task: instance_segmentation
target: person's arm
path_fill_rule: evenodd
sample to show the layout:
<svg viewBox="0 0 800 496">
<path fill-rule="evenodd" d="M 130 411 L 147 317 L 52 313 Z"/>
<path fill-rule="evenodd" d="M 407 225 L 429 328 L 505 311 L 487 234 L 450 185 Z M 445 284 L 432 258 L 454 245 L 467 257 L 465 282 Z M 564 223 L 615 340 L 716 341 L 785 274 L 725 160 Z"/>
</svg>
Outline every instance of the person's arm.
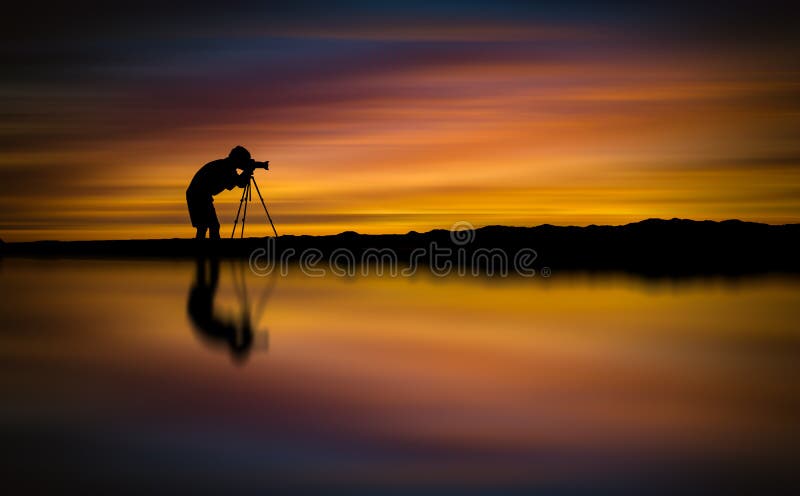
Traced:
<svg viewBox="0 0 800 496">
<path fill-rule="evenodd" d="M 249 183 L 250 178 L 252 175 L 252 171 L 244 170 L 240 173 L 236 174 L 236 177 L 234 183 L 237 186 L 243 188 Z"/>
<path fill-rule="evenodd" d="M 232 167 L 230 174 L 227 189 L 231 190 L 236 187 L 244 188 L 249 182 L 250 178 L 252 174 L 252 170 L 243 169 L 241 173 L 238 173 L 236 169 Z"/>
</svg>

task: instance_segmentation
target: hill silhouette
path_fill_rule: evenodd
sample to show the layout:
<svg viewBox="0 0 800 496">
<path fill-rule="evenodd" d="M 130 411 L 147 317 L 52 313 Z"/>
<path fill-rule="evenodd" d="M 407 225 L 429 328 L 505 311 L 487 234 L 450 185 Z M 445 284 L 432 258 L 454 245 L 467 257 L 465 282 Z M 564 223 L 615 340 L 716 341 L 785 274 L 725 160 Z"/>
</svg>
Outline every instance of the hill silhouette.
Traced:
<svg viewBox="0 0 800 496">
<path fill-rule="evenodd" d="M 592 225 L 584 227 L 543 225 L 532 227 L 487 226 L 476 229 L 469 234 L 471 242 L 461 245 L 454 242 L 451 231 L 441 229 L 422 233 L 412 231 L 406 234 L 366 235 L 350 231 L 328 236 L 288 235 L 280 236 L 275 243 L 276 255 L 292 253 L 291 260 L 306 249 L 316 249 L 326 258 L 336 249 L 346 249 L 357 255 L 370 248 L 392 250 L 401 262 L 407 261 L 414 249 L 429 247 L 432 242 L 443 248 L 461 249 L 468 255 L 478 249 L 500 250 L 512 256 L 523 247 L 537 252 L 535 267 L 549 267 L 555 270 L 621 270 L 645 275 L 740 274 L 771 272 L 800 272 L 800 224 L 772 225 L 734 220 L 708 221 L 650 219 L 619 226 Z M 37 241 L 0 244 L 3 256 L 177 258 L 211 254 L 223 257 L 248 257 L 254 249 L 265 246 L 265 238 L 216 240 L 171 239 L 91 241 Z"/>
</svg>

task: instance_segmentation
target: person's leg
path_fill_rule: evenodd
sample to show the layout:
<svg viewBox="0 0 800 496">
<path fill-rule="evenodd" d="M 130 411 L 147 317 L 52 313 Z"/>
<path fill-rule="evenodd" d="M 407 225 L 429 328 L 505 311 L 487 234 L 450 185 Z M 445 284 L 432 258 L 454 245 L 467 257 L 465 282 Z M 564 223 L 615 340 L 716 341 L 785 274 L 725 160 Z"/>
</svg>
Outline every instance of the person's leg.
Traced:
<svg viewBox="0 0 800 496">
<path fill-rule="evenodd" d="M 192 226 L 196 228 L 196 234 L 195 239 L 203 239 L 205 238 L 209 223 L 209 218 L 207 212 L 207 206 L 211 201 L 210 197 L 200 196 L 192 194 L 187 190 L 186 198 Z"/>
<path fill-rule="evenodd" d="M 218 220 L 216 212 L 212 201 L 209 205 L 209 213 L 208 211 L 210 221 L 209 224 L 209 237 L 212 239 L 220 239 L 220 224 Z"/>
</svg>

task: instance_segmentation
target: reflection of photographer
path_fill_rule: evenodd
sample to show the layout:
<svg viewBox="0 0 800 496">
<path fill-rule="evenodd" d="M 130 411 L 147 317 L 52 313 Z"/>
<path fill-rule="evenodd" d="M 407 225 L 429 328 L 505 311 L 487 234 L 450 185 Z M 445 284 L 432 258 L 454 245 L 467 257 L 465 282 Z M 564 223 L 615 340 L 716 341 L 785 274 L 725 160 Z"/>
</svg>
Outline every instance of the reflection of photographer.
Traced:
<svg viewBox="0 0 800 496">
<path fill-rule="evenodd" d="M 215 258 L 206 259 L 201 257 L 197 259 L 195 279 L 190 289 L 187 307 L 188 313 L 195 328 L 201 336 L 211 343 L 227 345 L 233 358 L 238 362 L 242 362 L 246 359 L 253 344 L 253 334 L 248 313 L 243 312 L 242 322 L 238 324 L 230 319 L 222 319 L 215 311 L 214 302 L 218 286 L 220 263 L 219 259 Z"/>
<path fill-rule="evenodd" d="M 187 203 L 192 224 L 197 229 L 196 238 L 204 238 L 208 230 L 210 238 L 218 239 L 220 226 L 213 204 L 213 196 L 218 194 L 225 189 L 231 190 L 235 187 L 245 188 L 248 184 L 255 168 L 268 169 L 269 162 L 257 162 L 251 158 L 250 154 L 243 146 L 235 146 L 227 158 L 216 160 L 204 165 L 194 176 L 186 192 Z"/>
</svg>

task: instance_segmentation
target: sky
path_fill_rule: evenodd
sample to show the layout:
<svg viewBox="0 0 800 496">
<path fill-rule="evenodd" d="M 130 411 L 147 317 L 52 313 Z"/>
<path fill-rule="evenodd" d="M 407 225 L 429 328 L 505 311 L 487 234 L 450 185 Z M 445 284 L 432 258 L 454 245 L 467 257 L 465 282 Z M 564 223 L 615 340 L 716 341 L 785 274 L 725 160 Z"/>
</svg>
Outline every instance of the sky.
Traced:
<svg viewBox="0 0 800 496">
<path fill-rule="evenodd" d="M 777 224 L 800 222 L 800 32 L 788 7 L 768 2 L 730 3 L 701 7 L 678 3 L 642 5 L 569 1 L 553 3 L 455 1 L 158 3 L 142 2 L 23 5 L 0 21 L 0 237 L 4 240 L 192 237 L 184 193 L 196 169 L 242 144 L 259 160 L 270 160 L 272 170 L 255 174 L 280 234 L 399 233 L 449 227 L 455 223 L 525 225 L 623 224 L 648 218 L 739 219 Z M 230 229 L 241 194 L 227 190 L 214 199 L 224 233 Z M 270 234 L 262 212 L 250 210 L 248 235 Z"/>
</svg>

